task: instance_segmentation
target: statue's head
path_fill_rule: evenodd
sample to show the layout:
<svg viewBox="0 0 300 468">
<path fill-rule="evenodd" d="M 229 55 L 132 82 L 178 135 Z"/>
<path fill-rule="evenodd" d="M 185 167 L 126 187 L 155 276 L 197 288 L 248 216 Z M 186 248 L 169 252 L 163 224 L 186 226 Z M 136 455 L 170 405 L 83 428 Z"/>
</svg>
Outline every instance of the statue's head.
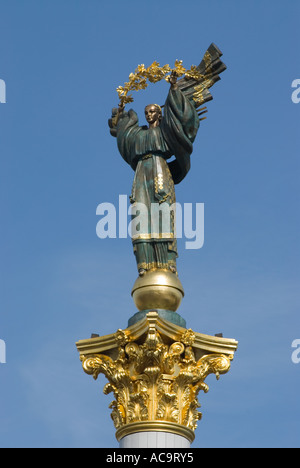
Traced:
<svg viewBox="0 0 300 468">
<path fill-rule="evenodd" d="M 158 126 L 162 118 L 162 111 L 161 107 L 157 104 L 150 104 L 145 107 L 145 117 L 149 125 L 149 127 L 154 127 Z"/>
</svg>

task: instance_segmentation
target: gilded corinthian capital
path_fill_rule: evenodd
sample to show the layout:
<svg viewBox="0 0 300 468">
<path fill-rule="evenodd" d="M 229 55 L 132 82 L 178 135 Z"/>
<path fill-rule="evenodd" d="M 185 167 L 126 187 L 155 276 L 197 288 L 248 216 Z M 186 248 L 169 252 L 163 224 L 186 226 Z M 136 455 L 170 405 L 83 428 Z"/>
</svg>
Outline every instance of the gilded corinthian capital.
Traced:
<svg viewBox="0 0 300 468">
<path fill-rule="evenodd" d="M 201 416 L 198 395 L 200 390 L 206 392 L 210 389 L 204 381 L 209 374 L 215 374 L 217 378 L 228 371 L 237 343 L 233 340 L 200 334 L 177 326 L 160 318 L 156 312 L 149 312 L 144 320 L 125 330 L 118 330 L 114 335 L 77 342 L 84 371 L 96 379 L 100 373 L 104 374 L 108 381 L 104 388 L 104 394 L 114 394 L 114 400 L 110 405 L 112 418 L 116 429 L 116 437 L 119 439 L 133 432 L 151 427 L 155 430 L 165 430 L 183 435 L 191 441 L 194 439 L 194 431 Z"/>
</svg>

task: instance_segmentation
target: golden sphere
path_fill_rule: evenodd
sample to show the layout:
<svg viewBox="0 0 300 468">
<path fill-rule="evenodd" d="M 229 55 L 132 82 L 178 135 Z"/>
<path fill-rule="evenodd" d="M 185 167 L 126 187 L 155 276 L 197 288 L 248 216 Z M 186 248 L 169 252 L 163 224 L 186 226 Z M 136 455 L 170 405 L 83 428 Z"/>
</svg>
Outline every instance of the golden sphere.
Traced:
<svg viewBox="0 0 300 468">
<path fill-rule="evenodd" d="M 143 276 L 138 277 L 132 289 L 132 296 L 136 306 L 139 311 L 151 309 L 163 309 L 172 311 L 176 311 L 180 305 L 182 299 L 184 295 L 183 287 L 177 275 L 167 270 L 158 269 L 146 272 Z"/>
</svg>

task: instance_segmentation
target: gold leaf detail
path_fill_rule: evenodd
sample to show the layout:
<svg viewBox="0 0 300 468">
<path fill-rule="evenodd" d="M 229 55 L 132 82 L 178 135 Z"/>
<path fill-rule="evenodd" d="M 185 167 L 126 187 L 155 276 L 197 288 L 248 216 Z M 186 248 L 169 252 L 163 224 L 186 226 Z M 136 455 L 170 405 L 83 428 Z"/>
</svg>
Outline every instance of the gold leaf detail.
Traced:
<svg viewBox="0 0 300 468">
<path fill-rule="evenodd" d="M 188 78 L 193 78 L 197 80 L 203 77 L 198 71 L 196 66 L 192 65 L 189 71 L 182 64 L 182 60 L 176 60 L 173 70 L 168 64 L 162 66 L 155 60 L 147 69 L 144 64 L 138 65 L 134 73 L 130 73 L 128 82 L 124 83 L 124 86 L 119 86 L 116 88 L 120 101 L 121 105 L 134 101 L 132 95 L 127 95 L 131 91 L 136 91 L 146 89 L 148 85 L 147 80 L 151 83 L 156 83 L 164 79 L 169 82 L 171 72 L 175 72 L 178 77 L 185 75 Z"/>
<path fill-rule="evenodd" d="M 114 399 L 110 404 L 111 416 L 117 430 L 130 423 L 148 421 L 164 421 L 181 425 L 194 431 L 201 416 L 198 410 L 200 405 L 197 397 L 200 391 L 208 392 L 208 386 L 204 381 L 209 374 L 215 374 L 217 378 L 229 370 L 232 355 L 216 354 L 208 354 L 196 361 L 193 349 L 195 334 L 191 329 L 185 331 L 179 341 L 163 340 L 157 328 L 156 317 L 148 316 L 148 329 L 140 340 L 134 342 L 128 331 L 118 330 L 115 335 L 119 348 L 118 356 L 114 360 L 108 356 L 100 354 L 81 356 L 84 371 L 96 379 L 100 373 L 104 374 L 108 381 L 104 388 L 104 394 L 114 394 Z"/>
</svg>

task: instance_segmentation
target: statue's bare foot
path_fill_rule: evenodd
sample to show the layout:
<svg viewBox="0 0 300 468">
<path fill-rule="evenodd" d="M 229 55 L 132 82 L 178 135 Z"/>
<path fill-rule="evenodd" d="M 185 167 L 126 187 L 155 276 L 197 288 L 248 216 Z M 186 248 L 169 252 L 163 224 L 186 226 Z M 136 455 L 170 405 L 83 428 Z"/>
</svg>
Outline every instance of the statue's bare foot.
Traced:
<svg viewBox="0 0 300 468">
<path fill-rule="evenodd" d="M 146 270 L 142 268 L 138 270 L 139 276 L 143 276 L 146 272 Z"/>
<path fill-rule="evenodd" d="M 171 265 L 169 268 L 171 272 L 175 274 L 177 271 L 175 266 Z"/>
</svg>

